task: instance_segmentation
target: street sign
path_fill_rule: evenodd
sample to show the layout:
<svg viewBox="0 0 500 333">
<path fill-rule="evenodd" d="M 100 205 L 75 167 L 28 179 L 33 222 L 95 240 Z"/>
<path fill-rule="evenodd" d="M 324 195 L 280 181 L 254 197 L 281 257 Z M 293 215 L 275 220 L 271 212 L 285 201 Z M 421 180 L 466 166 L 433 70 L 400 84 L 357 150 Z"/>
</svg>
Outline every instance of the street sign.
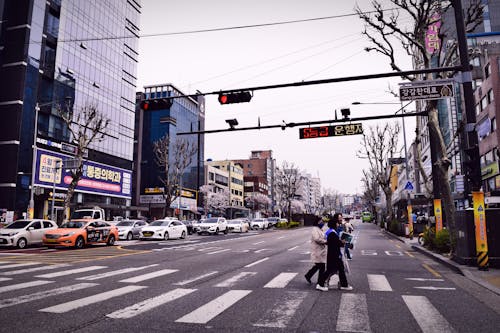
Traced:
<svg viewBox="0 0 500 333">
<path fill-rule="evenodd" d="M 427 80 L 425 81 L 414 81 L 410 83 L 401 83 L 399 91 L 400 101 L 428 100 L 441 99 L 454 97 L 454 85 L 452 80 Z"/>
<path fill-rule="evenodd" d="M 414 189 L 414 188 L 411 182 L 409 180 L 405 186 L 404 190 L 406 190 L 413 191 Z"/>
<path fill-rule="evenodd" d="M 352 135 L 363 134 L 362 123 L 354 123 L 350 124 L 347 124 L 328 126 L 311 127 L 299 128 L 299 138 L 304 139 L 324 137 L 339 136 Z"/>
</svg>

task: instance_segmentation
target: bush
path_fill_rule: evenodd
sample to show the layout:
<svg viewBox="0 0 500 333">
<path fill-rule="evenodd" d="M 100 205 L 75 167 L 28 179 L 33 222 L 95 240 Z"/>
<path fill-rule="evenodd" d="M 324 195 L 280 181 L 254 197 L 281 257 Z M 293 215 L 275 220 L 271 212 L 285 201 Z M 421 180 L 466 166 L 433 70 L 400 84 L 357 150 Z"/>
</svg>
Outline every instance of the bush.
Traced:
<svg viewBox="0 0 500 333">
<path fill-rule="evenodd" d="M 435 228 L 434 226 L 430 228 L 428 227 L 425 228 L 423 234 L 423 242 L 424 246 L 430 249 L 434 249 L 435 247 L 435 239 L 436 237 L 435 232 Z"/>
<path fill-rule="evenodd" d="M 389 231 L 397 235 L 400 235 L 401 237 L 401 233 L 400 222 L 396 220 L 392 220 L 389 225 Z"/>
<path fill-rule="evenodd" d="M 380 223 L 380 228 L 384 229 L 385 227 L 385 222 L 383 219 Z"/>
<path fill-rule="evenodd" d="M 291 221 L 289 222 L 278 222 L 275 226 L 275 228 L 283 228 L 281 229 L 294 228 L 300 226 L 300 222 Z"/>
<path fill-rule="evenodd" d="M 441 253 L 448 252 L 451 250 L 450 241 L 449 231 L 446 229 L 442 229 L 435 235 L 434 246 L 437 251 Z"/>
</svg>

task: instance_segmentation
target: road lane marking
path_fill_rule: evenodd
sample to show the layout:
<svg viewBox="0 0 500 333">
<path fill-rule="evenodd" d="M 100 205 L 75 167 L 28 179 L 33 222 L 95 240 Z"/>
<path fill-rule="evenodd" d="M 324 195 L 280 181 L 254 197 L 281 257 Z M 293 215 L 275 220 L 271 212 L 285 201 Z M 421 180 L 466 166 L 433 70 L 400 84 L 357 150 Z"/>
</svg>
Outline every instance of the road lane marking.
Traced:
<svg viewBox="0 0 500 333">
<path fill-rule="evenodd" d="M 14 298 L 8 299 L 0 299 L 0 308 L 3 308 L 20 304 L 42 299 L 48 297 L 55 296 L 74 291 L 91 287 L 99 285 L 96 283 L 81 283 L 77 284 L 68 286 L 39 292 Z"/>
<path fill-rule="evenodd" d="M 419 287 L 413 287 L 416 289 L 433 290 L 456 290 L 456 288 L 450 287 L 443 287 L 425 286 L 421 286 Z"/>
<path fill-rule="evenodd" d="M 377 254 L 376 250 L 361 250 L 361 254 L 363 255 L 367 255 L 376 256 Z"/>
<path fill-rule="evenodd" d="M 218 273 L 218 271 L 213 271 L 193 278 L 175 283 L 172 284 L 174 285 L 183 286 L 202 279 L 204 278 Z"/>
<path fill-rule="evenodd" d="M 292 251 L 300 246 L 296 246 L 294 247 L 293 247 L 289 249 L 288 250 L 288 251 Z"/>
<path fill-rule="evenodd" d="M 271 249 L 270 249 L 265 248 L 261 249 L 254 251 L 254 253 L 258 253 L 266 251 L 271 251 Z"/>
<path fill-rule="evenodd" d="M 45 270 L 52 270 L 70 266 L 67 264 L 57 264 L 55 265 L 50 265 L 33 268 L 30 268 L 0 273 L 0 275 L 15 275 L 29 273 Z"/>
<path fill-rule="evenodd" d="M 436 279 L 420 278 L 405 278 L 405 280 L 420 281 L 426 281 L 441 282 L 445 280 L 441 279 Z"/>
<path fill-rule="evenodd" d="M 0 266 L 0 269 L 13 268 L 23 267 L 28 266 L 39 265 L 42 263 L 36 262 L 26 262 L 28 263 L 12 264 L 8 265 L 4 265 Z"/>
<path fill-rule="evenodd" d="M 238 274 L 237 274 L 232 277 L 221 282 L 215 285 L 215 287 L 231 287 L 235 285 L 238 282 L 242 280 L 247 277 L 256 275 L 258 273 L 256 272 L 242 272 Z"/>
<path fill-rule="evenodd" d="M 400 251 L 385 251 L 385 254 L 389 256 L 403 256 L 403 253 Z"/>
<path fill-rule="evenodd" d="M 246 268 L 251 267 L 265 261 L 269 259 L 269 257 L 267 257 L 262 259 L 261 259 L 245 266 L 244 267 Z"/>
<path fill-rule="evenodd" d="M 131 318 L 162 305 L 168 303 L 191 293 L 198 289 L 183 289 L 179 288 L 168 292 L 152 298 L 147 299 L 143 301 L 122 309 L 106 315 L 107 317 L 117 319 L 124 319 Z"/>
<path fill-rule="evenodd" d="M 395 245 L 397 248 L 401 248 L 401 246 L 397 244 Z"/>
<path fill-rule="evenodd" d="M 205 324 L 230 307 L 237 302 L 252 292 L 251 290 L 231 290 L 206 304 L 178 319 L 174 322 Z"/>
<path fill-rule="evenodd" d="M 85 267 L 77 269 L 74 269 L 63 271 L 41 275 L 38 275 L 34 277 L 43 278 L 51 278 L 80 273 L 95 270 L 107 268 L 107 266 L 88 266 L 90 267 Z"/>
<path fill-rule="evenodd" d="M 129 283 L 135 283 L 140 282 L 151 279 L 170 274 L 179 271 L 175 269 L 164 269 L 158 271 L 146 274 L 140 275 L 139 276 L 121 280 L 118 282 Z"/>
<path fill-rule="evenodd" d="M 433 333 L 438 332 L 442 333 L 451 332 L 456 332 L 453 328 L 425 296 L 417 296 L 403 295 L 402 297 L 412 315 L 421 329 L 423 333 Z"/>
<path fill-rule="evenodd" d="M 421 265 L 426 269 L 432 274 L 436 277 L 439 278 L 443 277 L 438 273 L 438 272 L 433 269 L 427 264 L 426 265 L 425 263 Z"/>
<path fill-rule="evenodd" d="M 405 251 L 406 254 L 411 257 L 414 258 L 415 256 L 410 253 L 411 252 Z"/>
<path fill-rule="evenodd" d="M 34 281 L 22 283 L 0 287 L 0 293 L 26 288 L 43 285 L 55 282 L 53 281 L 34 280 Z"/>
<path fill-rule="evenodd" d="M 151 264 L 153 265 L 149 265 L 137 267 L 127 268 L 103 273 L 91 275 L 78 278 L 75 280 L 89 280 L 89 281 L 101 279 L 126 273 L 138 271 L 140 270 L 158 266 L 158 264 Z"/>
<path fill-rule="evenodd" d="M 218 250 L 211 252 L 205 253 L 208 255 L 216 254 L 229 251 L 232 249 L 220 249 L 222 250 Z"/>
<path fill-rule="evenodd" d="M 86 306 L 104 301 L 109 299 L 127 294 L 148 287 L 142 286 L 135 286 L 131 285 L 128 286 L 112 290 L 72 301 L 60 304 L 46 308 L 37 310 L 41 312 L 60 313 L 64 313 Z"/>
<path fill-rule="evenodd" d="M 266 313 L 257 323 L 253 324 L 253 326 L 261 327 L 280 328 L 286 328 L 288 324 L 295 314 L 300 305 L 303 301 L 309 294 L 306 292 L 293 291 L 285 293 L 285 300 L 280 300 L 276 305 L 272 307 L 271 311 Z"/>
<path fill-rule="evenodd" d="M 281 236 L 277 238 L 278 240 L 281 239 L 285 238 L 287 236 Z"/>
<path fill-rule="evenodd" d="M 256 245 L 266 242 L 264 241 L 261 241 L 257 242 L 252 244 L 252 245 Z"/>
<path fill-rule="evenodd" d="M 206 247 L 208 248 L 204 248 L 198 249 L 199 252 L 210 251 L 214 250 L 223 249 L 220 247 Z"/>
<path fill-rule="evenodd" d="M 0 277 L 0 282 L 12 280 L 12 278 Z"/>
<path fill-rule="evenodd" d="M 338 313 L 336 331 L 351 332 L 371 332 L 369 321 L 368 311 L 366 299 L 366 295 L 362 294 L 343 293 L 341 297 Z M 354 315 L 347 315 L 349 314 L 356 314 Z"/>
<path fill-rule="evenodd" d="M 298 273 L 281 273 L 278 275 L 265 285 L 264 284 L 264 288 L 285 288 L 286 286 Z"/>
<path fill-rule="evenodd" d="M 370 290 L 375 291 L 392 291 L 392 289 L 385 275 L 372 274 L 368 274 L 367 276 L 369 284 Z"/>
</svg>

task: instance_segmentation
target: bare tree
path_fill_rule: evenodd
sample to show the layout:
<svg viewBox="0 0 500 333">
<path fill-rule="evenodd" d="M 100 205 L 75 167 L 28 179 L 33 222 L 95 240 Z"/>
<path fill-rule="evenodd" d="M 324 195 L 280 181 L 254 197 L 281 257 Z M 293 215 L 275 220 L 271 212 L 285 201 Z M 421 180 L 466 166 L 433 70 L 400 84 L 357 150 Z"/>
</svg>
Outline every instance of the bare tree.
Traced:
<svg viewBox="0 0 500 333">
<path fill-rule="evenodd" d="M 68 112 L 69 109 L 57 108 L 59 116 L 63 119 L 69 131 L 73 143 L 77 144 L 77 150 L 74 158 L 75 162 L 74 168 L 69 169 L 71 174 L 72 179 L 68 187 L 67 194 L 64 203 L 64 210 L 68 213 L 71 201 L 79 181 L 83 174 L 83 164 L 84 156 L 88 151 L 89 146 L 93 143 L 102 141 L 105 135 L 105 131 L 110 122 L 98 109 L 97 105 L 93 104 L 87 104 L 75 112 Z"/>
<path fill-rule="evenodd" d="M 288 214 L 288 219 L 291 220 L 292 206 L 292 200 L 296 198 L 297 193 L 301 186 L 302 185 L 301 180 L 302 178 L 299 169 L 292 163 L 288 163 L 287 161 L 283 161 L 281 167 L 277 167 L 275 175 L 275 188 L 278 201 L 281 207 L 284 208 L 286 207 Z"/>
<path fill-rule="evenodd" d="M 182 186 L 181 182 L 183 173 L 192 162 L 193 156 L 196 152 L 197 147 L 189 141 L 185 139 L 177 137 L 175 141 L 171 142 L 171 137 L 167 134 L 153 143 L 153 151 L 155 155 L 155 159 L 158 166 L 161 170 L 161 174 L 159 178 L 164 187 L 163 195 L 165 199 L 165 209 L 164 216 L 170 208 L 171 203 L 178 197 L 181 195 Z"/>
<path fill-rule="evenodd" d="M 364 188 L 363 197 L 366 203 L 371 207 L 371 211 L 373 212 L 377 200 L 380 194 L 380 187 L 377 181 L 376 173 L 373 169 L 369 169 L 369 171 L 363 170 L 363 177 L 361 180 Z"/>
<path fill-rule="evenodd" d="M 339 196 L 340 196 L 338 190 L 326 189 L 323 195 L 323 207 L 324 213 L 328 213 L 330 214 L 337 210 L 338 206 Z"/>
<path fill-rule="evenodd" d="M 397 9 L 386 12 L 379 0 L 372 0 L 373 12 L 363 12 L 358 5 L 355 9 L 358 15 L 365 23 L 365 29 L 363 33 L 373 45 L 364 49 L 369 52 L 374 51 L 387 57 L 393 70 L 402 71 L 400 66 L 397 62 L 394 45 L 399 42 L 406 53 L 414 59 L 415 66 L 419 68 L 431 68 L 431 62 L 437 63 L 439 67 L 450 66 L 457 58 L 457 43 L 452 40 L 443 49 L 443 40 L 447 39 L 447 31 L 441 28 L 438 34 L 439 42 L 431 53 L 426 46 L 426 34 L 430 26 L 439 21 L 452 7 L 454 1 L 428 0 L 417 1 L 395 0 L 389 0 Z M 455 209 L 448 176 L 448 170 L 451 164 L 440 127 L 436 100 L 427 101 L 425 108 L 428 112 L 428 126 L 430 144 L 434 151 L 435 161 L 433 165 L 433 183 L 438 185 L 443 203 L 443 209 L 450 232 L 453 253 L 455 249 L 456 230 L 455 221 Z M 482 21 L 482 0 L 470 0 L 464 16 L 467 33 L 472 32 Z M 411 18 L 413 24 L 405 25 L 398 20 L 401 13 Z M 445 78 L 450 76 L 454 73 L 440 73 L 440 77 Z M 416 77 L 401 76 L 404 78 L 413 81 Z M 431 80 L 433 75 L 428 73 L 425 79 Z M 423 170 L 419 164 L 420 173 L 424 174 Z"/>
<path fill-rule="evenodd" d="M 378 125 L 369 128 L 369 134 L 364 133 L 361 144 L 362 148 L 357 153 L 358 157 L 367 159 L 369 163 L 371 175 L 376 181 L 381 188 L 385 195 L 387 208 L 386 209 L 390 220 L 393 220 L 392 198 L 391 177 L 391 173 L 388 171 L 390 166 L 389 162 L 394 156 L 397 151 L 398 139 L 400 131 L 399 125 L 396 122 L 393 127 L 390 123 L 387 123 L 382 127 Z"/>
</svg>

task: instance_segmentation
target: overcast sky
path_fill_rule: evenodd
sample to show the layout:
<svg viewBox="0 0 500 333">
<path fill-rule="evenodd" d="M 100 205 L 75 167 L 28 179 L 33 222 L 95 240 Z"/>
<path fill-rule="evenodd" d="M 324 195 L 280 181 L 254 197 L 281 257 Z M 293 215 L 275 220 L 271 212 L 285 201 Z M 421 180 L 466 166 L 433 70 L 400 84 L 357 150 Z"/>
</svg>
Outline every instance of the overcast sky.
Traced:
<svg viewBox="0 0 500 333">
<path fill-rule="evenodd" d="M 229 0 L 142 0 L 140 52 L 138 71 L 138 89 L 142 90 L 145 85 L 171 83 L 185 93 L 205 92 L 361 75 L 391 72 L 387 59 L 373 52 L 364 52 L 368 42 L 361 34 L 363 27 L 361 20 L 353 14 L 356 2 L 364 10 L 371 10 L 368 0 L 355 1 L 309 0 L 257 0 L 251 1 Z M 334 119 L 335 111 L 347 107 L 351 109 L 351 117 L 373 116 L 393 113 L 399 109 L 399 105 L 351 105 L 353 101 L 368 102 L 400 102 L 387 92 L 390 86 L 396 90 L 402 79 L 391 78 L 255 91 L 252 102 L 220 106 L 215 95 L 206 96 L 206 130 L 227 128 L 226 119 L 237 118 L 240 127 L 257 126 L 259 116 L 261 125 Z M 362 193 L 361 180 L 362 170 L 368 168 L 367 161 L 356 158 L 356 151 L 360 149 L 362 136 L 350 136 L 300 140 L 298 128 L 278 129 L 209 134 L 205 138 L 205 159 L 248 159 L 252 150 L 271 150 L 279 165 L 285 160 L 321 179 L 322 188 L 349 194 Z M 166 34 L 201 30 L 238 27 L 326 17 L 338 17 L 304 22 L 208 32 Z M 409 144 L 414 134 L 414 120 L 406 120 Z M 411 59 L 402 56 L 400 63 L 405 70 L 411 70 Z M 364 129 L 376 125 L 376 121 L 363 122 Z"/>
</svg>

